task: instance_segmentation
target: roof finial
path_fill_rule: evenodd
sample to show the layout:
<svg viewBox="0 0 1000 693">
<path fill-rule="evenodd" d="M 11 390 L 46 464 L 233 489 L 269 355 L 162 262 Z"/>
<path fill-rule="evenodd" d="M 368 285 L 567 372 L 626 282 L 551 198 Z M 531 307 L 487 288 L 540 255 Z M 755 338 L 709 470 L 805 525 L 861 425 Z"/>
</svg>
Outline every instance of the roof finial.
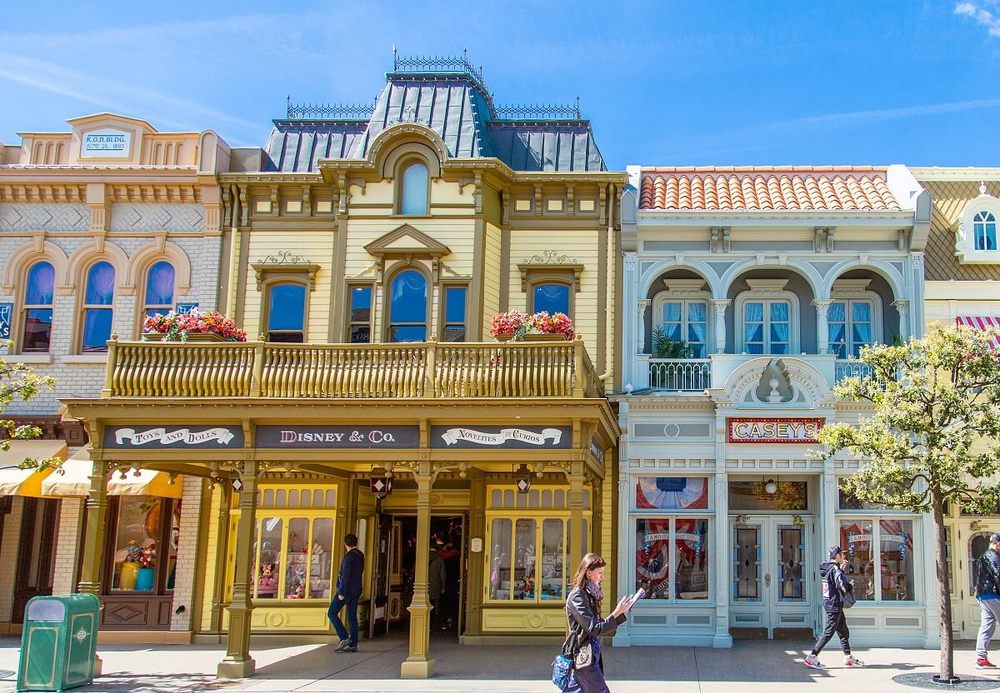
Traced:
<svg viewBox="0 0 1000 693">
<path fill-rule="evenodd" d="M 985 181 L 982 181 L 979 188 L 980 195 L 986 195 L 987 193 L 987 186 Z"/>
<path fill-rule="evenodd" d="M 393 70 L 396 71 L 398 70 L 398 63 L 397 48 L 395 43 L 393 41 L 392 45 L 393 59 Z"/>
</svg>

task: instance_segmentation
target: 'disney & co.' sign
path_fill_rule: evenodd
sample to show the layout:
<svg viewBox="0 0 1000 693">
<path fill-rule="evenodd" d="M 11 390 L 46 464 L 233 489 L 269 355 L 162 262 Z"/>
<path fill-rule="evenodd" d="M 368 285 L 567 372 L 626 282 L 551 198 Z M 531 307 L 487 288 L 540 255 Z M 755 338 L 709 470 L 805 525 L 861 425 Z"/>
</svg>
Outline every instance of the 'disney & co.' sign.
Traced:
<svg viewBox="0 0 1000 693">
<path fill-rule="evenodd" d="M 728 443 L 814 443 L 818 442 L 817 436 L 824 423 L 824 418 L 728 418 Z"/>
</svg>

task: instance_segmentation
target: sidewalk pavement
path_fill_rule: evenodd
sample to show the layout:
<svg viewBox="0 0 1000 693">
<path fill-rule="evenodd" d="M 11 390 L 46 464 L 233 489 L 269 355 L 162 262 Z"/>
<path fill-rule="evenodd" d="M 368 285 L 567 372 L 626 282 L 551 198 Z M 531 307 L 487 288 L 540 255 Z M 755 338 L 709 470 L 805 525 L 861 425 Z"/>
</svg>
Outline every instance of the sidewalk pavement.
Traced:
<svg viewBox="0 0 1000 693">
<path fill-rule="evenodd" d="M 435 637 L 431 649 L 436 662 L 436 677 L 426 680 L 399 680 L 400 664 L 408 652 L 405 637 L 360 642 L 359 653 L 334 653 L 335 644 L 290 645 L 277 641 L 255 640 L 252 652 L 257 664 L 257 676 L 241 681 L 216 680 L 214 672 L 225 651 L 221 645 L 150 646 L 138 645 L 100 646 L 104 673 L 92 686 L 74 689 L 78 691 L 130 691 L 137 693 L 188 691 L 276 692 L 280 691 L 374 693 L 552 693 L 556 690 L 547 677 L 558 646 L 464 646 Z M 844 669 L 836 641 L 820 657 L 829 668 L 823 672 L 806 668 L 801 661 L 812 642 L 772 641 L 740 641 L 730 650 L 682 647 L 658 647 L 606 648 L 604 655 L 610 689 L 615 693 L 748 693 L 752 692 L 881 693 L 916 689 L 893 682 L 896 674 L 936 672 L 939 654 L 936 650 L 885 648 L 858 649 L 854 653 L 869 665 L 863 669 Z M 963 642 L 955 649 L 956 672 L 963 677 L 986 678 L 974 669 L 974 643 Z M 19 641 L 0 638 L 0 670 L 17 670 Z M 0 693 L 16 690 L 13 675 L 0 680 Z M 992 678 L 1000 690 L 1000 674 Z"/>
</svg>

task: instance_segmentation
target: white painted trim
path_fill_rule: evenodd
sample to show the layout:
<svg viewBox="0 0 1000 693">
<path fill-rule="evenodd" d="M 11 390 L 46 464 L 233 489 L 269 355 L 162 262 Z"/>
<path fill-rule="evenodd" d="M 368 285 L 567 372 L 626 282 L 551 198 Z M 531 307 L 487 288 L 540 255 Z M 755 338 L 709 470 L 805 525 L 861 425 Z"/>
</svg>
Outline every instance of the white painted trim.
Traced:
<svg viewBox="0 0 1000 693">
<path fill-rule="evenodd" d="M 974 225 L 974 217 L 981 212 L 988 212 L 992 214 L 997 225 L 997 231 L 994 241 L 1000 241 L 1000 199 L 984 193 L 966 203 L 961 216 L 958 231 L 955 238 L 955 252 L 960 264 L 1000 264 L 1000 248 L 993 250 L 975 250 Z"/>
</svg>

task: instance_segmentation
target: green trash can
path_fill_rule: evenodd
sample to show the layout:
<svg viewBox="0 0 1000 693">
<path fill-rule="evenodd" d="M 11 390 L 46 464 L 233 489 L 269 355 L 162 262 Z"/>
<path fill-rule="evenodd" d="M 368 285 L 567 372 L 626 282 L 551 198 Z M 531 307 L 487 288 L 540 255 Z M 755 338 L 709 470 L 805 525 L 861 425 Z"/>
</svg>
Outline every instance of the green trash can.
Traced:
<svg viewBox="0 0 1000 693">
<path fill-rule="evenodd" d="M 22 633 L 22 642 L 17 680 L 17 691 L 60 691 L 93 683 L 100 600 L 93 594 L 83 593 L 63 596 L 40 596 L 32 598 L 27 604 Z"/>
</svg>

